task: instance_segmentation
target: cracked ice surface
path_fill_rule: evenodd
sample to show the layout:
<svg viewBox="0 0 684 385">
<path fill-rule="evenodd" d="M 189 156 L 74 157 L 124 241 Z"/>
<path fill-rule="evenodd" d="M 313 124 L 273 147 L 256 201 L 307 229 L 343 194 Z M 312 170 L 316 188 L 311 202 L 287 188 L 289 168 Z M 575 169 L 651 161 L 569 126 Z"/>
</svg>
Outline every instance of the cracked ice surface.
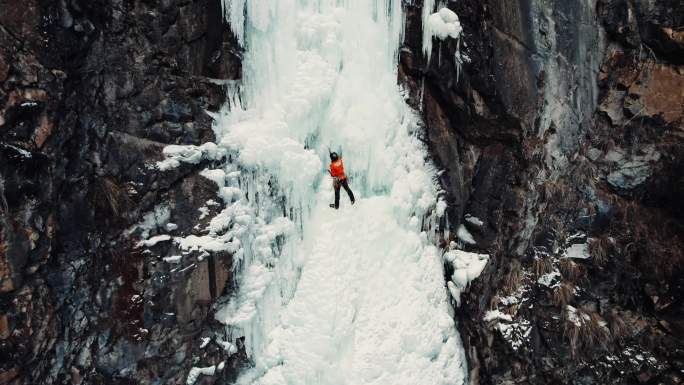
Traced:
<svg viewBox="0 0 684 385">
<path fill-rule="evenodd" d="M 173 238 L 184 249 L 226 250 L 234 254 L 237 291 L 215 314 L 226 326 L 231 345 L 240 336 L 254 365 L 243 372 L 237 382 L 244 384 L 393 384 L 462 384 L 466 376 L 465 359 L 443 278 L 443 258 L 431 239 L 438 214 L 444 213 L 444 204 L 439 205 L 435 172 L 419 136 L 418 118 L 406 104 L 397 83 L 397 56 L 403 33 L 402 1 L 366 0 L 343 2 L 332 0 L 224 1 L 224 11 L 231 24 L 244 20 L 244 27 L 231 25 L 245 47 L 243 85 L 229 91 L 230 99 L 225 110 L 216 116 L 215 133 L 219 147 L 171 148 L 159 168 L 225 158 L 227 164 L 201 174 L 216 183 L 225 208 L 209 222 L 205 235 Z M 324 173 L 329 145 L 342 151 L 351 186 L 357 196 L 357 204 L 350 208 L 344 192 L 339 212 L 327 207 L 332 198 L 331 179 Z"/>
</svg>

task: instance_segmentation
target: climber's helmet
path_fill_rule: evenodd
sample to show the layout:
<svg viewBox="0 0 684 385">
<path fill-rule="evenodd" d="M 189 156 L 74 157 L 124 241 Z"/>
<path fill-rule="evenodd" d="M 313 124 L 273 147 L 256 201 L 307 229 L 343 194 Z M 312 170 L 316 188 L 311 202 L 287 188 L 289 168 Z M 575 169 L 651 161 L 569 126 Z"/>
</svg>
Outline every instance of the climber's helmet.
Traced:
<svg viewBox="0 0 684 385">
<path fill-rule="evenodd" d="M 332 152 L 331 154 L 330 152 L 330 157 L 331 161 L 335 161 L 338 160 L 339 157 L 337 153 L 336 152 Z"/>
</svg>

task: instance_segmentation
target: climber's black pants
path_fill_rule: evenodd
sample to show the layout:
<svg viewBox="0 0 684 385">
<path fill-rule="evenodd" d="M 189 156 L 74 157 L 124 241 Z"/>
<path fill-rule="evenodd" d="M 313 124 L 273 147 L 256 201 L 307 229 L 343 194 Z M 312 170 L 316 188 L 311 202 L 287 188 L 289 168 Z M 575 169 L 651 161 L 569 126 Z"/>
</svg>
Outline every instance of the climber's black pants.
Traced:
<svg viewBox="0 0 684 385">
<path fill-rule="evenodd" d="M 339 208 L 340 194 L 340 186 L 344 188 L 348 195 L 351 202 L 353 203 L 355 200 L 353 193 L 349 187 L 346 179 L 344 179 L 339 182 L 334 184 L 335 194 L 335 204 L 334 204 L 336 209 Z"/>
</svg>

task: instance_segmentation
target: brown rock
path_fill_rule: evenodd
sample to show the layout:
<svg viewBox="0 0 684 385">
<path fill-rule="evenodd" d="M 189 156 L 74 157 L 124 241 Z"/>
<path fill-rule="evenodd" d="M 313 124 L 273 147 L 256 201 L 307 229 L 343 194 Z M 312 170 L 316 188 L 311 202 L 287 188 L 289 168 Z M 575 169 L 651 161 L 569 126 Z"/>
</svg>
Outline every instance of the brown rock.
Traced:
<svg viewBox="0 0 684 385">
<path fill-rule="evenodd" d="M 0 82 L 4 82 L 7 78 L 7 76 L 9 72 L 9 67 L 3 54 L 0 53 Z"/>
<path fill-rule="evenodd" d="M 28 101 L 39 102 L 44 102 L 48 100 L 48 95 L 46 91 L 41 89 L 35 88 L 28 88 L 23 90 L 16 89 L 8 93 L 7 101 L 5 105 L 5 110 L 9 108 Z"/>
<path fill-rule="evenodd" d="M 613 125 L 619 125 L 625 123 L 625 117 L 623 111 L 623 100 L 626 93 L 627 92 L 614 89 L 610 89 L 601 102 L 599 106 L 599 110 L 607 115 L 610 119 Z"/>
<path fill-rule="evenodd" d="M 38 82 L 40 74 L 45 72 L 44 68 L 40 64 L 35 56 L 30 54 L 17 54 L 17 60 L 12 64 L 20 77 L 22 85 L 29 86 Z"/>
<path fill-rule="evenodd" d="M 50 136 L 51 136 L 53 128 L 53 122 L 48 118 L 47 113 L 43 112 L 40 119 L 40 123 L 34 132 L 34 136 L 33 139 L 37 147 L 40 149 Z"/>
<path fill-rule="evenodd" d="M 600 71 L 603 75 L 599 75 L 598 79 L 600 82 L 609 78 L 614 79 L 615 83 L 626 88 L 638 79 L 639 70 L 634 66 L 635 60 L 633 56 L 619 49 L 613 49 L 611 52 L 606 54 L 607 58 Z"/>
<path fill-rule="evenodd" d="M 0 243 L 0 293 L 10 292 L 10 291 L 14 290 L 14 285 L 12 279 L 12 273 L 4 251 L 6 249 L 6 245 Z"/>
<path fill-rule="evenodd" d="M 637 378 L 638 378 L 639 382 L 644 383 L 650 380 L 651 379 L 651 375 L 649 373 L 645 372 L 640 374 L 639 374 Z"/>
<path fill-rule="evenodd" d="M 9 324 L 7 315 L 3 314 L 4 315 L 0 315 L 0 339 L 5 339 L 10 336 Z"/>
<path fill-rule="evenodd" d="M 16 367 L 12 367 L 11 369 L 4 371 L 0 372 L 0 385 L 4 385 L 9 383 L 12 380 L 16 378 L 19 372 L 17 368 Z"/>
<path fill-rule="evenodd" d="M 660 116 L 668 123 L 675 123 L 680 122 L 684 116 L 684 75 L 679 71 L 671 66 L 660 64 L 650 64 L 650 70 L 644 71 L 639 81 L 632 83 L 628 92 L 630 97 L 625 100 L 625 105 L 634 115 L 651 116 L 651 117 Z"/>
<path fill-rule="evenodd" d="M 23 91 L 23 98 L 27 101 L 40 101 L 44 102 L 48 100 L 48 95 L 46 91 L 42 89 L 34 88 L 30 88 Z"/>
<path fill-rule="evenodd" d="M 7 0 L 0 0 L 0 9 L 3 9 L 0 13 L 0 24 L 11 32 L 13 36 L 26 41 L 33 47 L 38 47 L 41 41 L 41 37 L 40 33 L 36 33 L 41 22 L 39 5 L 37 0 L 27 0 L 23 1 Z"/>
<path fill-rule="evenodd" d="M 661 30 L 671 41 L 675 43 L 680 45 L 684 45 L 684 31 L 675 31 L 671 28 L 667 27 L 662 27 Z"/>
<path fill-rule="evenodd" d="M 74 385 L 79 385 L 83 382 L 83 377 L 78 368 L 72 366 L 71 369 L 71 383 Z"/>
</svg>

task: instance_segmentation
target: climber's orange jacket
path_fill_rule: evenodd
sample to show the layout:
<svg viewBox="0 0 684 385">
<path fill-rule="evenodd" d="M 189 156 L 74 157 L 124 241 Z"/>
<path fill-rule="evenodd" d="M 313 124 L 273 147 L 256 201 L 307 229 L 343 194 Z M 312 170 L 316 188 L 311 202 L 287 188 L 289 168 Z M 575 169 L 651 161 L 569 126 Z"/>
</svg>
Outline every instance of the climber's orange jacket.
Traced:
<svg viewBox="0 0 684 385">
<path fill-rule="evenodd" d="M 339 159 L 330 163 L 330 173 L 333 178 L 337 178 L 340 180 L 345 180 L 346 178 L 342 158 L 339 158 Z"/>
</svg>

